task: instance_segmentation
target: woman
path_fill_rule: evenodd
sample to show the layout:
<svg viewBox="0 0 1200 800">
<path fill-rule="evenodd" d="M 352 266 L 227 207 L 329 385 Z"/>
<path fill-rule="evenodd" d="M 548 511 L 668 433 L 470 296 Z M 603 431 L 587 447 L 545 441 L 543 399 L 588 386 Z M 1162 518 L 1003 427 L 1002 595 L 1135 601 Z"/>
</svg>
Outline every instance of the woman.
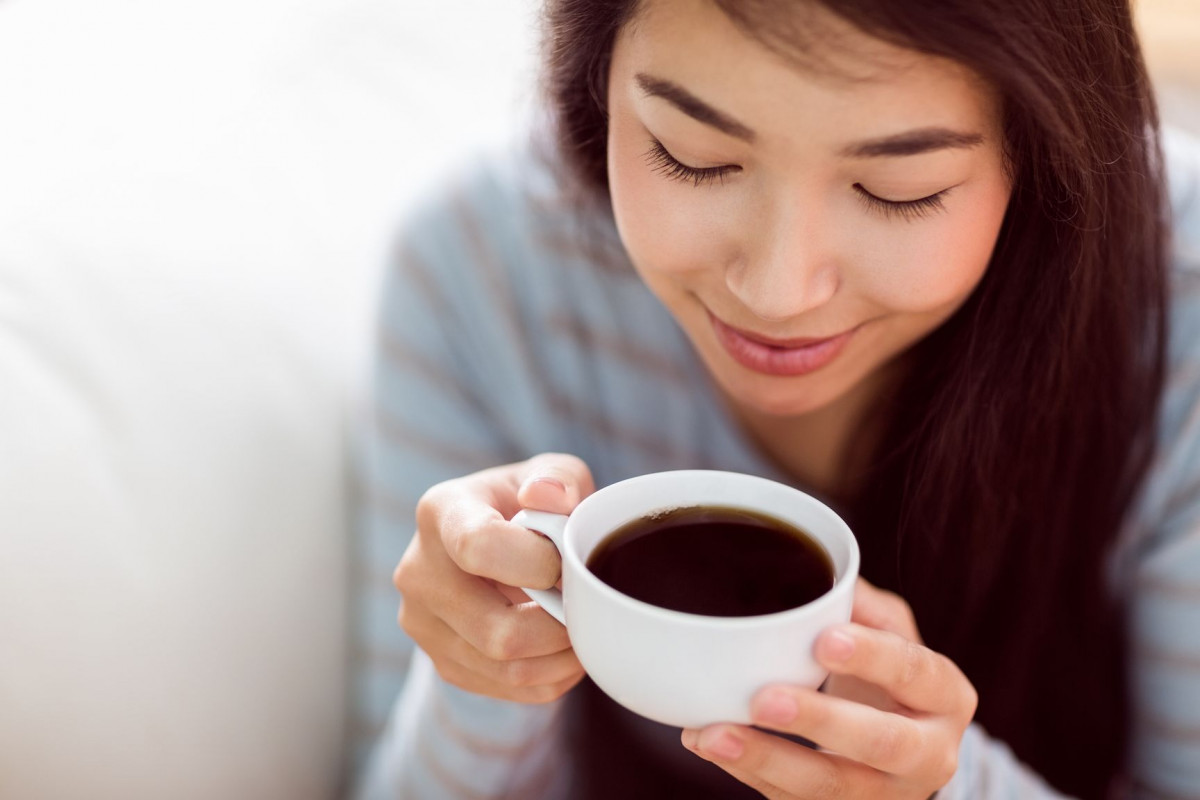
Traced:
<svg viewBox="0 0 1200 800">
<path fill-rule="evenodd" d="M 1200 261 L 1194 252 L 1200 217 L 1184 196 L 1197 179 L 1180 143 L 1162 161 L 1154 106 L 1126 4 L 1107 0 L 955 2 L 659 0 L 556 0 L 548 5 L 547 81 L 558 141 L 547 164 L 527 154 L 487 165 L 415 220 L 399 251 L 384 310 L 377 479 L 386 496 L 379 537 L 416 531 L 395 572 L 402 627 L 421 648 L 375 764 L 373 792 L 409 797 L 930 797 L 1200 795 Z M 771 686 L 755 699 L 756 728 L 724 725 L 679 733 L 627 715 L 586 684 L 563 629 L 513 586 L 552 586 L 560 571 L 553 546 L 507 521 L 520 506 L 566 513 L 597 485 L 660 469 L 700 467 L 761 473 L 822 496 L 846 517 L 859 538 L 864 561 L 852 624 L 824 632 L 815 652 L 833 674 L 823 692 Z M 1173 224 L 1164 194 L 1164 162 L 1175 197 Z"/>
</svg>

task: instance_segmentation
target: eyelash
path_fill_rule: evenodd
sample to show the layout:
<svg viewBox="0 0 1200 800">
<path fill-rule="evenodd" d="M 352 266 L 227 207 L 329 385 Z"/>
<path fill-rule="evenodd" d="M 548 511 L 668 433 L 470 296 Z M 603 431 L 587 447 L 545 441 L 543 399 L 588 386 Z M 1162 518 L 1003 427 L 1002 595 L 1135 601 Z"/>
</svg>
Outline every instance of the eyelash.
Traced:
<svg viewBox="0 0 1200 800">
<path fill-rule="evenodd" d="M 853 187 L 868 208 L 882 214 L 884 218 L 890 220 L 894 214 L 907 221 L 911 221 L 927 217 L 945 209 L 944 200 L 950 189 L 946 189 L 929 196 L 909 201 L 891 201 L 880 198 L 870 193 L 859 183 Z"/>
<path fill-rule="evenodd" d="M 723 183 L 725 175 L 741 170 L 741 167 L 730 165 L 706 168 L 695 168 L 683 164 L 673 157 L 657 139 L 652 139 L 651 148 L 646 155 L 646 159 L 653 171 L 671 179 L 690 182 L 696 187 L 718 181 Z"/>
<path fill-rule="evenodd" d="M 647 162 L 653 171 L 673 180 L 689 182 L 695 187 L 718 182 L 724 183 L 725 175 L 742 170 L 739 166 L 732 165 L 704 168 L 691 167 L 681 163 L 671 155 L 660 141 L 652 139 L 651 148 L 646 155 Z M 891 201 L 880 198 L 870 193 L 860 184 L 855 184 L 854 188 L 868 208 L 883 215 L 885 219 L 890 219 L 895 215 L 909 221 L 926 217 L 944 210 L 944 199 L 950 189 L 943 190 L 930 196 L 909 201 Z"/>
</svg>

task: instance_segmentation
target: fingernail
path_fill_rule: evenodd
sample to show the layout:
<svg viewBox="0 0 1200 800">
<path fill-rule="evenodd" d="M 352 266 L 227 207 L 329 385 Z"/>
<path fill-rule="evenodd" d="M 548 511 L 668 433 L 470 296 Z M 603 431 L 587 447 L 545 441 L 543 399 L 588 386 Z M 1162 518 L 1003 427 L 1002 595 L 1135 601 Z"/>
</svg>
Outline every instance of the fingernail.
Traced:
<svg viewBox="0 0 1200 800">
<path fill-rule="evenodd" d="M 727 730 L 720 730 L 715 732 L 706 732 L 700 736 L 699 749 L 706 754 L 715 758 L 725 760 L 734 760 L 740 757 L 745 749 L 741 740 Z"/>
<path fill-rule="evenodd" d="M 798 711 L 794 698 L 784 690 L 767 690 L 754 703 L 753 712 L 755 719 L 763 722 L 780 724 L 792 722 L 796 718 Z"/>
<path fill-rule="evenodd" d="M 526 491 L 535 484 L 542 484 L 560 491 L 565 492 L 566 490 L 565 484 L 561 480 L 547 476 L 537 476 L 527 479 L 523 487 Z"/>
<path fill-rule="evenodd" d="M 836 661 L 845 661 L 853 654 L 855 646 L 853 638 L 844 631 L 836 630 L 826 635 L 823 649 L 827 660 Z"/>
<path fill-rule="evenodd" d="M 682 744 L 690 750 L 696 750 L 699 738 L 699 732 L 694 729 L 684 729 L 681 738 Z"/>
</svg>

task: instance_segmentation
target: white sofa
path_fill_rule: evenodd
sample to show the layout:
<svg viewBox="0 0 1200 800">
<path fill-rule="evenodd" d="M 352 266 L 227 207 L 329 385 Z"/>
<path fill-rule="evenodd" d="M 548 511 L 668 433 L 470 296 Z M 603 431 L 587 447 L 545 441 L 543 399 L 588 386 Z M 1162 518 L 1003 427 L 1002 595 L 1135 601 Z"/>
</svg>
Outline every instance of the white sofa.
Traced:
<svg viewBox="0 0 1200 800">
<path fill-rule="evenodd" d="M 0 799 L 117 798 L 331 798 L 344 780 L 345 707 L 349 681 L 347 552 L 354 495 L 353 434 L 363 405 L 374 290 L 388 232 L 409 197 L 455 153 L 504 128 L 519 110 L 532 60 L 534 4 L 525 0 L 210 0 L 200 3 L 136 0 L 14 0 L 0 4 Z"/>
</svg>

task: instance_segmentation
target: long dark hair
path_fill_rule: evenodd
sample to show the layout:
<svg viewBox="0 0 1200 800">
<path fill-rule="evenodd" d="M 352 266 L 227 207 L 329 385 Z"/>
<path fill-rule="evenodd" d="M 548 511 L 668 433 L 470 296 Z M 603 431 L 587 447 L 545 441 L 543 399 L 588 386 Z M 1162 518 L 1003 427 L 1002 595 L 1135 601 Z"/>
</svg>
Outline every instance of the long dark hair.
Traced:
<svg viewBox="0 0 1200 800">
<path fill-rule="evenodd" d="M 805 47 L 781 21 L 814 2 L 880 39 L 963 63 L 991 83 L 1002 95 L 1007 155 L 1014 179 L 1014 193 L 989 269 L 967 304 L 909 353 L 913 366 L 900 389 L 886 400 L 891 426 L 873 454 L 871 478 L 846 510 L 863 545 L 863 575 L 908 599 L 929 645 L 958 662 L 981 694 L 977 720 L 1057 788 L 1082 797 L 1103 797 L 1121 779 L 1130 717 L 1127 695 L 1125 613 L 1107 578 L 1112 548 L 1151 460 L 1164 363 L 1166 226 L 1157 114 L 1127 1 L 1102 0 L 713 0 L 741 30 L 777 52 L 796 54 Z M 613 40 L 636 11 L 636 0 L 550 0 L 547 9 L 546 87 L 562 156 L 585 187 L 606 197 L 606 92 Z"/>
</svg>

